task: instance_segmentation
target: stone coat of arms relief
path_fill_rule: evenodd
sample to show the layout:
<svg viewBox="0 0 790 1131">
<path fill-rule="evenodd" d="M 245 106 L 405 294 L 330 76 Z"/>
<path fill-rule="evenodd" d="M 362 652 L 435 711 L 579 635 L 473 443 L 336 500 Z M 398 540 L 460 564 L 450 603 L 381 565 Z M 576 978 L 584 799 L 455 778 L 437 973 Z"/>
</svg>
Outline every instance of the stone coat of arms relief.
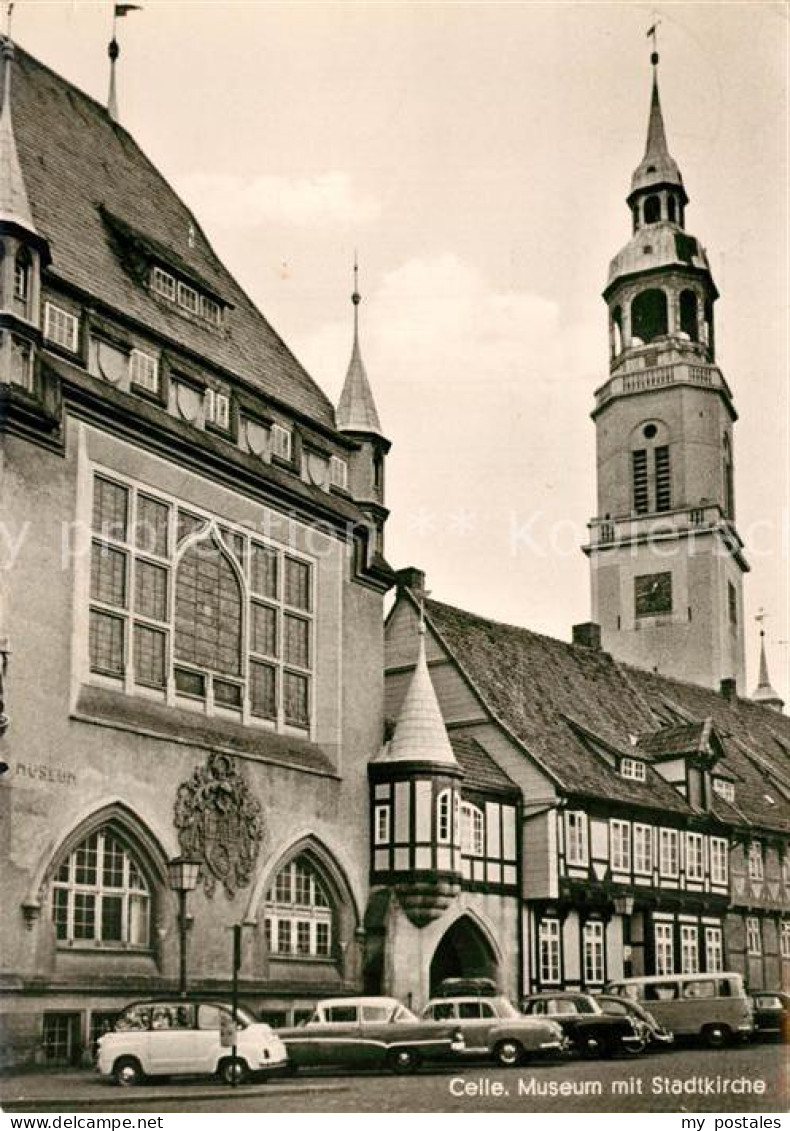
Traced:
<svg viewBox="0 0 790 1131">
<path fill-rule="evenodd" d="M 211 753 L 204 766 L 195 769 L 190 779 L 179 785 L 174 808 L 174 819 L 182 854 L 202 861 L 200 875 L 207 897 L 213 897 L 218 882 L 223 885 L 227 898 L 232 899 L 238 889 L 249 885 L 264 836 L 264 820 L 262 808 L 232 756 L 220 753 Z"/>
</svg>

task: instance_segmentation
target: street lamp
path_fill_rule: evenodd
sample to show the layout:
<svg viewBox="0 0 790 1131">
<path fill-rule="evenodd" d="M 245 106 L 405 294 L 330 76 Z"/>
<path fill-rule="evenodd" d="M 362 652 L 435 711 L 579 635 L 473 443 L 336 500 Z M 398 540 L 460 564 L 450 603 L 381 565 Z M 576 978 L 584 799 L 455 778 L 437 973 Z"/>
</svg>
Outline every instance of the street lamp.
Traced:
<svg viewBox="0 0 790 1131">
<path fill-rule="evenodd" d="M 168 882 L 170 888 L 178 893 L 179 899 L 180 966 L 179 981 L 179 992 L 182 996 L 186 995 L 187 982 L 186 977 L 187 932 L 186 899 L 188 892 L 194 890 L 197 884 L 201 861 L 185 857 L 175 857 L 168 862 Z"/>
</svg>

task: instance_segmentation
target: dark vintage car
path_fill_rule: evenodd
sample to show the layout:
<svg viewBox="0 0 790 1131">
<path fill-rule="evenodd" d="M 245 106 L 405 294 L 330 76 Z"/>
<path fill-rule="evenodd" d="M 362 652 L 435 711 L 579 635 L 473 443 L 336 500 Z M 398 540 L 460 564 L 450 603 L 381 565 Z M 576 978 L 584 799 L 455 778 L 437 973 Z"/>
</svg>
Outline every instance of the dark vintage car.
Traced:
<svg viewBox="0 0 790 1131">
<path fill-rule="evenodd" d="M 754 1012 L 753 1019 L 754 1027 L 752 1035 L 754 1039 L 768 1038 L 780 1040 L 784 1042 L 790 1042 L 790 994 L 779 991 L 755 991 L 751 996 Z"/>
<path fill-rule="evenodd" d="M 504 996 L 461 996 L 457 997 L 439 997 L 429 1002 L 422 1014 L 423 1019 L 456 1023 L 463 1034 L 465 1045 L 464 1056 L 488 1058 L 505 1067 L 517 1066 L 529 1057 L 557 1054 L 565 1049 L 567 1041 L 560 1025 L 547 1017 L 526 1017 Z"/>
<path fill-rule="evenodd" d="M 588 1057 L 609 1056 L 619 1052 L 636 1055 L 644 1051 L 648 1042 L 648 1035 L 643 1023 L 632 1017 L 606 1014 L 591 995 L 577 992 L 558 991 L 535 994 L 523 999 L 522 1010 L 529 1017 L 549 1017 L 561 1025 L 574 1051 Z"/>
<path fill-rule="evenodd" d="M 317 1003 L 311 1016 L 297 1027 L 277 1030 L 278 1035 L 287 1047 L 290 1068 L 336 1065 L 352 1067 L 383 1067 L 398 1073 L 412 1072 L 422 1063 L 454 1059 L 464 1048 L 464 1040 L 459 1025 L 420 1020 L 396 999 L 385 997 L 350 997 L 325 1000 Z"/>
<path fill-rule="evenodd" d="M 644 1024 L 647 1031 L 649 1045 L 659 1047 L 674 1044 L 674 1035 L 658 1023 L 651 1013 L 639 1003 L 618 995 L 602 994 L 596 996 L 595 1001 L 606 1014 L 632 1017 Z"/>
</svg>

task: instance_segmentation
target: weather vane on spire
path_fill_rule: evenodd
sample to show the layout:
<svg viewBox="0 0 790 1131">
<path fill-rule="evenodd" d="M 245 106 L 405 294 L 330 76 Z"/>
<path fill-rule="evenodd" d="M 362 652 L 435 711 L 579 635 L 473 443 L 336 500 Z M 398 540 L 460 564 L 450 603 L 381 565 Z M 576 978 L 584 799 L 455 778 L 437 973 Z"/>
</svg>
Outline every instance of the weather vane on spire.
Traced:
<svg viewBox="0 0 790 1131">
<path fill-rule="evenodd" d="M 763 607 L 760 607 L 754 618 L 760 627 L 760 636 L 764 637 L 765 634 L 764 623 L 768 616 Z"/>
<path fill-rule="evenodd" d="M 652 38 L 652 45 L 653 49 L 651 55 L 651 63 L 655 68 L 658 64 L 659 60 L 659 56 L 657 48 L 657 33 L 661 20 L 657 18 L 648 30 L 646 34 L 648 38 Z"/>
<path fill-rule="evenodd" d="M 6 5 L 5 20 L 5 35 L 7 39 L 11 40 L 12 18 L 14 7 L 14 0 L 10 0 Z"/>
<path fill-rule="evenodd" d="M 116 37 L 117 19 L 125 16 L 131 11 L 140 10 L 140 5 L 129 3 L 113 3 L 113 14 L 112 37 L 108 47 L 108 54 L 110 61 L 110 76 L 107 109 L 110 117 L 114 122 L 118 120 L 116 85 L 116 63 L 120 53 L 120 48 Z"/>
</svg>

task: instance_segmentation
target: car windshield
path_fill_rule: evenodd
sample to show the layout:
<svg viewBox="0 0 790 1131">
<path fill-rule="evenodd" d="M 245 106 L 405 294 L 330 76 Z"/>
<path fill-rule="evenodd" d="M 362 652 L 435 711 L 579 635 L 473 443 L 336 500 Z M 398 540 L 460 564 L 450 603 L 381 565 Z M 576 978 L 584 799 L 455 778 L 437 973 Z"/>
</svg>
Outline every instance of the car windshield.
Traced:
<svg viewBox="0 0 790 1131">
<path fill-rule="evenodd" d="M 498 997 L 490 1000 L 495 1012 L 499 1017 L 516 1018 L 523 1016 L 508 998 Z"/>
<path fill-rule="evenodd" d="M 397 1005 L 389 1019 L 392 1023 L 403 1023 L 416 1022 L 418 1017 L 402 1005 Z"/>
</svg>

